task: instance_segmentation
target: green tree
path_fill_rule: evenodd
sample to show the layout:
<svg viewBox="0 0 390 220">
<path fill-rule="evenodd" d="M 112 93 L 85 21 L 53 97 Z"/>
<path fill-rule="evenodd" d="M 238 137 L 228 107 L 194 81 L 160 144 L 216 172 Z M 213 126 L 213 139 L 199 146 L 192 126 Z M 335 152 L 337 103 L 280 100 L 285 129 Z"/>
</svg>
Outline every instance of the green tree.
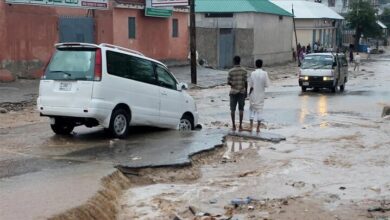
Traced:
<svg viewBox="0 0 390 220">
<path fill-rule="evenodd" d="M 376 12 L 372 5 L 371 5 L 369 1 L 360 0 L 356 0 L 352 2 L 350 11 L 346 17 L 350 27 L 355 29 L 355 40 L 354 44 L 356 50 L 360 40 L 362 34 L 367 37 L 379 37 L 381 32 L 379 27 L 376 22 L 377 18 L 375 14 Z"/>
<path fill-rule="evenodd" d="M 380 19 L 388 28 L 390 24 L 390 8 L 385 8 L 383 12 L 380 16 Z"/>
</svg>

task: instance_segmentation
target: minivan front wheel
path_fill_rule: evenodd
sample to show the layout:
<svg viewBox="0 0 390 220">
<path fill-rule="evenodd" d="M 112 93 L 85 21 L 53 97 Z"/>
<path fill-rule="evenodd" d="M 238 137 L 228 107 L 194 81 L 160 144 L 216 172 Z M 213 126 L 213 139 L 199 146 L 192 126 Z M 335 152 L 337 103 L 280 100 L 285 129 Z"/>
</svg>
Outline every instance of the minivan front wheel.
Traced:
<svg viewBox="0 0 390 220">
<path fill-rule="evenodd" d="M 111 116 L 110 125 L 109 129 L 113 136 L 117 137 L 118 138 L 124 138 L 128 135 L 129 127 L 129 116 L 128 112 L 122 109 L 118 109 L 114 110 Z"/>
<path fill-rule="evenodd" d="M 54 124 L 51 124 L 51 129 L 52 129 L 54 133 L 61 135 L 66 135 L 70 134 L 73 130 L 75 126 L 73 123 L 67 122 L 63 120 L 56 118 Z"/>
<path fill-rule="evenodd" d="M 188 116 L 187 115 L 183 116 L 180 120 L 179 125 L 179 130 L 182 131 L 188 131 L 192 130 L 194 126 L 193 125 L 192 119 Z"/>
<path fill-rule="evenodd" d="M 340 92 L 344 92 L 345 88 L 345 84 L 341 85 L 340 86 Z"/>
</svg>

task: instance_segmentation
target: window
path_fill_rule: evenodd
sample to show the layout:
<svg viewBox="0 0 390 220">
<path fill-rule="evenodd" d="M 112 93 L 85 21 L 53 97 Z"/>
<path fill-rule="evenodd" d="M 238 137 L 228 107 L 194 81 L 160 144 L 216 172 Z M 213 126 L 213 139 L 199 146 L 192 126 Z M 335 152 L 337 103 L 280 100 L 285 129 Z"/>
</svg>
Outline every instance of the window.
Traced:
<svg viewBox="0 0 390 220">
<path fill-rule="evenodd" d="M 178 19 L 172 19 L 172 37 L 177 38 L 178 36 Z"/>
<path fill-rule="evenodd" d="M 223 17 L 233 17 L 233 13 L 207 13 L 206 12 L 205 17 L 208 18 Z"/>
<path fill-rule="evenodd" d="M 282 21 L 283 20 L 283 16 L 281 15 L 279 15 L 279 21 Z"/>
<path fill-rule="evenodd" d="M 136 22 L 135 17 L 129 17 L 128 20 L 128 35 L 129 39 L 135 39 L 136 37 Z"/>
<path fill-rule="evenodd" d="M 128 55 L 110 51 L 107 51 L 107 72 L 110 74 L 121 77 L 131 79 L 142 82 L 152 84 L 156 84 L 156 78 L 153 70 L 153 66 L 150 61 Z"/>
<path fill-rule="evenodd" d="M 158 77 L 158 81 L 159 85 L 166 88 L 171 89 L 177 90 L 177 84 L 176 80 L 172 77 L 170 73 L 165 70 L 165 68 L 158 66 L 156 68 L 156 72 Z"/>
<path fill-rule="evenodd" d="M 328 0 L 328 7 L 335 7 L 335 0 Z"/>
<path fill-rule="evenodd" d="M 94 75 L 95 53 L 96 49 L 84 48 L 73 48 L 69 49 L 58 49 L 51 60 L 49 65 L 45 73 L 45 79 L 64 80 L 82 80 L 91 81 L 94 79 Z"/>
</svg>

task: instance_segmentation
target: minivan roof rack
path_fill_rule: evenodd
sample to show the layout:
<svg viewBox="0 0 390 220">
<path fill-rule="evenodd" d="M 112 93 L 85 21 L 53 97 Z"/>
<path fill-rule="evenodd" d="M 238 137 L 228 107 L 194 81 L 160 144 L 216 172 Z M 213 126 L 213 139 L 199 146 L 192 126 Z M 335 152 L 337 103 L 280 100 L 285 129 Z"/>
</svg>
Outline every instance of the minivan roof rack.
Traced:
<svg viewBox="0 0 390 220">
<path fill-rule="evenodd" d="M 116 49 L 126 51 L 142 56 L 143 56 L 145 55 L 140 52 L 135 50 L 134 50 L 118 46 L 110 44 L 104 43 L 102 43 L 98 46 L 102 46 Z"/>
</svg>

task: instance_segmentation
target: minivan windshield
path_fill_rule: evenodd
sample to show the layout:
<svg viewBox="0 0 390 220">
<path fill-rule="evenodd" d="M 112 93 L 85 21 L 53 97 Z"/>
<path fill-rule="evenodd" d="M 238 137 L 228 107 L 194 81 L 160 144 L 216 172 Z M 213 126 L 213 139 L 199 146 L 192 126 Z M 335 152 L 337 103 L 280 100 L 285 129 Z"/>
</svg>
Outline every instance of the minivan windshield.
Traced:
<svg viewBox="0 0 390 220">
<path fill-rule="evenodd" d="M 67 48 L 65 49 L 58 49 L 52 58 L 47 68 L 46 69 L 44 79 L 59 80 L 79 80 L 92 81 L 94 78 L 94 73 L 95 49 L 89 48 Z"/>
<path fill-rule="evenodd" d="M 332 56 L 324 55 L 314 55 L 310 56 L 306 56 L 302 62 L 301 67 L 301 69 L 332 69 L 333 63 L 333 58 Z"/>
</svg>

